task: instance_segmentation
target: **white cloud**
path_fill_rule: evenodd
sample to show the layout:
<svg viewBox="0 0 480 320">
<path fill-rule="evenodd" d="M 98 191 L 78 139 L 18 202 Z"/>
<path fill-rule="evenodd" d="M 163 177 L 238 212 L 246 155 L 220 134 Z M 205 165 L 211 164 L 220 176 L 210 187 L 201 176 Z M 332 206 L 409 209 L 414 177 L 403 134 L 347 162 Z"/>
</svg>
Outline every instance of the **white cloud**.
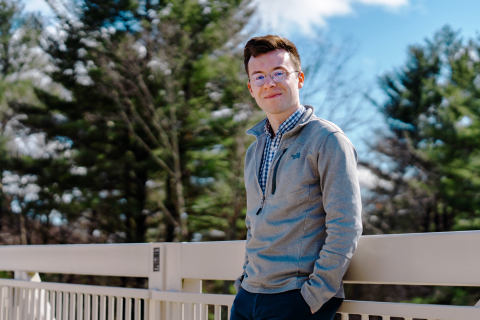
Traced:
<svg viewBox="0 0 480 320">
<path fill-rule="evenodd" d="M 292 23 L 298 26 L 303 31 L 309 31 L 312 25 L 316 25 L 325 26 L 327 18 L 335 16 L 342 16 L 352 14 L 354 11 L 352 6 L 355 4 L 372 5 L 380 6 L 391 9 L 395 9 L 409 4 L 409 0 L 298 0 L 294 1 L 290 0 L 257 0 L 253 3 L 257 6 L 257 12 L 263 23 L 267 25 L 269 29 L 280 30 L 290 27 Z"/>
</svg>

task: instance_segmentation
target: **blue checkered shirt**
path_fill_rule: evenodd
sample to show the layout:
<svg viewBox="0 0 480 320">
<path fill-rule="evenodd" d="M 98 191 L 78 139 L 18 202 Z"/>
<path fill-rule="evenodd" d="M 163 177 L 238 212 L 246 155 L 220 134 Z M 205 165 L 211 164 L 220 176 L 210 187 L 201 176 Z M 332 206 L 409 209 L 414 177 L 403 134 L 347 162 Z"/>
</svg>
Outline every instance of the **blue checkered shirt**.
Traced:
<svg viewBox="0 0 480 320">
<path fill-rule="evenodd" d="M 267 134 L 266 144 L 265 145 L 262 158 L 259 175 L 259 183 L 264 195 L 265 191 L 267 182 L 267 176 L 271 165 L 283 134 L 291 130 L 296 124 L 305 112 L 306 110 L 303 105 L 296 111 L 280 125 L 274 137 L 272 138 L 273 134 L 273 130 L 268 119 L 267 120 L 264 129 Z"/>
</svg>

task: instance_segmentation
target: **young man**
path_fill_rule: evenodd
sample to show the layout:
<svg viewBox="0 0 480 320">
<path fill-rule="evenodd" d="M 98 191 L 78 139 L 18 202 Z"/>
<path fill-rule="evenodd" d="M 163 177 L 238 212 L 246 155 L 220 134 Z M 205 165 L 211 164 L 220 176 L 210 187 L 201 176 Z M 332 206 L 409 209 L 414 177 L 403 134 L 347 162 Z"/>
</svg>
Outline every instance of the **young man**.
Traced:
<svg viewBox="0 0 480 320">
<path fill-rule="evenodd" d="M 356 150 L 340 128 L 315 116 L 313 107 L 299 104 L 299 90 L 304 86 L 304 76 L 296 47 L 287 39 L 276 36 L 253 37 L 245 46 L 244 57 L 245 68 L 249 78 L 248 87 L 253 98 L 267 117 L 246 132 L 258 139 L 247 149 L 244 173 L 247 196 L 247 209 L 246 224 L 248 229 L 243 274 L 234 282 L 237 293 L 231 312 L 231 320 L 302 319 L 316 319 L 329 320 L 333 318 L 344 298 L 342 278 L 346 271 L 362 231 L 360 194 L 356 168 L 357 160 Z"/>
</svg>

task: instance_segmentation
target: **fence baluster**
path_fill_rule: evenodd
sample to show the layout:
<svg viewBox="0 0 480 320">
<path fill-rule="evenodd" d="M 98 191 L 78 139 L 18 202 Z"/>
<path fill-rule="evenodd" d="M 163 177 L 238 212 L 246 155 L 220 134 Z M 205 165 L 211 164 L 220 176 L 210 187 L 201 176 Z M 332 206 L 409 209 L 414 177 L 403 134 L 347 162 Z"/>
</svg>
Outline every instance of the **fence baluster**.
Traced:
<svg viewBox="0 0 480 320">
<path fill-rule="evenodd" d="M 28 319 L 29 315 L 29 299 L 28 301 L 29 295 L 29 289 L 25 288 L 21 290 L 21 310 L 19 314 L 20 315 L 20 319 Z"/>
<path fill-rule="evenodd" d="M 68 320 L 68 312 L 69 298 L 69 294 L 68 292 L 64 292 L 62 293 L 63 299 L 63 308 L 62 306 L 63 315 L 62 320 Z"/>
<path fill-rule="evenodd" d="M 227 320 L 230 320 L 231 311 L 231 307 L 233 306 L 229 305 L 228 304 L 227 313 Z"/>
<path fill-rule="evenodd" d="M 14 289 L 12 297 L 12 306 L 13 304 L 12 311 L 12 316 L 11 320 L 16 320 L 18 319 L 18 315 L 19 309 L 18 311 L 19 301 L 19 294 L 20 288 L 14 287 Z"/>
<path fill-rule="evenodd" d="M 70 295 L 69 300 L 70 298 L 69 308 L 70 312 L 69 313 L 69 319 L 71 320 L 75 320 L 75 315 L 76 297 L 77 293 L 70 292 Z"/>
<path fill-rule="evenodd" d="M 28 290 L 24 288 L 20 288 L 19 305 L 18 303 L 19 307 L 18 316 L 17 316 L 19 320 L 21 320 L 25 319 L 25 316 L 27 316 L 27 311 L 28 305 L 26 297 L 27 296 L 27 292 Z"/>
<path fill-rule="evenodd" d="M 170 311 L 170 315 L 169 319 L 177 320 L 181 320 L 182 318 L 182 304 L 179 302 L 169 302 Z"/>
<path fill-rule="evenodd" d="M 349 315 L 346 313 L 341 313 L 341 320 L 349 320 Z"/>
<path fill-rule="evenodd" d="M 5 317 L 7 317 L 7 311 L 6 311 L 8 307 L 8 287 L 2 287 L 2 298 L 0 302 L 0 307 L 1 305 L 0 312 L 0 320 L 9 320 Z"/>
<path fill-rule="evenodd" d="M 145 299 L 143 303 L 144 303 L 144 320 L 149 320 L 150 318 L 150 304 L 153 304 L 154 307 L 156 307 L 156 303 L 154 300 L 146 299 Z M 159 318 L 158 311 L 158 309 L 157 308 L 157 313 L 154 314 L 156 314 L 155 318 L 152 319 L 155 320 L 158 318 Z"/>
<path fill-rule="evenodd" d="M 23 314 L 23 318 L 21 319 L 31 319 L 31 314 L 32 310 L 31 305 L 31 289 L 25 288 L 24 291 L 24 297 Z"/>
<path fill-rule="evenodd" d="M 221 305 L 215 305 L 214 308 L 214 319 L 217 320 L 221 320 Z"/>
<path fill-rule="evenodd" d="M 5 300 L 4 291 L 4 287 L 2 286 L 0 286 L 0 320 L 4 320 L 4 316 L 3 312 L 4 306 L 4 298 Z"/>
<path fill-rule="evenodd" d="M 30 289 L 29 292 L 29 319 L 31 320 L 35 320 L 35 315 L 36 297 L 36 290 L 38 289 Z"/>
<path fill-rule="evenodd" d="M 38 310 L 39 302 L 38 302 L 40 294 L 40 289 L 31 289 L 31 307 L 32 305 L 31 312 L 31 319 L 34 320 L 39 320 L 39 317 L 36 315 L 40 312 Z"/>
<path fill-rule="evenodd" d="M 172 302 L 168 301 L 164 301 L 165 311 L 165 318 L 168 319 L 172 319 Z"/>
<path fill-rule="evenodd" d="M 98 320 L 98 315 L 99 311 L 98 306 L 98 302 L 99 296 L 97 295 L 92 295 L 92 320 Z"/>
<path fill-rule="evenodd" d="M 369 320 L 369 315 L 362 314 L 361 316 L 361 320 Z"/>
<path fill-rule="evenodd" d="M 100 320 L 106 320 L 106 296 L 102 295 L 99 297 L 100 301 Z"/>
<path fill-rule="evenodd" d="M 60 291 L 55 291 L 56 295 L 56 319 L 54 320 L 60 320 L 62 315 L 62 292 Z"/>
<path fill-rule="evenodd" d="M 12 302 L 11 300 L 12 310 L 10 320 L 17 320 L 17 314 L 18 316 L 17 307 L 19 299 L 18 297 L 19 295 L 19 289 L 15 287 L 13 289 Z"/>
<path fill-rule="evenodd" d="M 141 301 L 139 298 L 135 298 L 134 303 L 134 319 L 136 320 L 140 320 L 141 310 L 141 305 L 140 307 Z"/>
<path fill-rule="evenodd" d="M 193 308 L 193 304 L 191 303 L 184 303 L 184 320 L 194 320 L 193 315 L 194 310 Z"/>
<path fill-rule="evenodd" d="M 8 300 L 6 304 L 7 308 L 7 310 L 6 319 L 11 320 L 13 320 L 14 312 L 14 304 L 15 288 L 13 287 L 9 287 L 8 296 Z"/>
<path fill-rule="evenodd" d="M 88 294 L 86 296 L 85 294 L 85 299 L 84 303 L 85 305 L 85 320 L 91 320 L 91 296 L 92 295 Z"/>
<path fill-rule="evenodd" d="M 114 296 L 110 296 L 109 298 L 108 309 L 108 320 L 114 320 L 115 302 L 115 298 Z"/>
<path fill-rule="evenodd" d="M 29 291 L 31 291 L 27 288 L 26 287 L 23 291 L 23 304 L 22 319 L 29 319 L 29 314 L 30 316 L 29 309 Z"/>
<path fill-rule="evenodd" d="M 84 297 L 83 294 L 79 293 L 81 294 L 77 294 L 77 319 L 75 320 L 83 320 L 83 312 L 84 308 L 83 301 L 84 300 L 83 297 Z"/>
<path fill-rule="evenodd" d="M 34 311 L 34 319 L 37 320 L 41 320 L 41 293 L 42 289 L 39 288 L 39 289 L 34 290 L 35 304 Z"/>
<path fill-rule="evenodd" d="M 13 301 L 14 289 L 13 287 L 9 287 L 8 292 L 8 300 L 6 304 L 7 308 L 6 309 L 6 314 L 5 319 L 8 320 L 13 320 L 13 308 L 14 306 Z"/>
<path fill-rule="evenodd" d="M 116 302 L 117 306 L 116 319 L 121 320 L 123 319 L 123 297 L 118 297 L 117 295 L 116 300 L 117 300 Z"/>
<path fill-rule="evenodd" d="M 205 318 L 206 316 L 206 314 L 208 314 L 207 306 L 208 305 L 200 303 L 199 306 L 199 320 L 208 320 L 208 315 L 207 316 L 207 318 Z"/>
<path fill-rule="evenodd" d="M 49 291 L 45 290 L 45 297 L 43 303 L 44 301 L 44 319 L 46 320 L 50 320 L 51 318 L 50 316 L 51 304 L 49 304 L 49 300 L 51 293 L 51 291 Z"/>
<path fill-rule="evenodd" d="M 25 310 L 28 305 L 27 305 L 24 297 L 26 293 L 26 289 L 22 288 L 18 288 L 19 293 L 18 297 L 19 297 L 17 305 L 18 311 L 17 315 L 16 316 L 18 320 L 23 320 L 26 314 Z"/>
<path fill-rule="evenodd" d="M 131 320 L 132 310 L 132 299 L 128 297 L 129 298 L 125 298 L 126 300 L 125 320 Z"/>
</svg>

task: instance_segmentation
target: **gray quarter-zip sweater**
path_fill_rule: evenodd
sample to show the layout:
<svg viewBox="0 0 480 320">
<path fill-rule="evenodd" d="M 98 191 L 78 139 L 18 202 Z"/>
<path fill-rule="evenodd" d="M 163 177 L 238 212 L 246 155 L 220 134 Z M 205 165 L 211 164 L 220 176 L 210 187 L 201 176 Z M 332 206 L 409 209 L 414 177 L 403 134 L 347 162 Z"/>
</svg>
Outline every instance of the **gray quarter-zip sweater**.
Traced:
<svg viewBox="0 0 480 320">
<path fill-rule="evenodd" d="M 342 279 L 347 269 L 362 231 L 360 190 L 357 175 L 357 155 L 356 150 L 340 128 L 329 122 L 316 117 L 313 107 L 306 105 L 306 112 L 293 128 L 283 135 L 268 172 L 266 188 L 264 196 L 258 181 L 259 168 L 266 139 L 264 128 L 266 118 L 246 132 L 258 138 L 247 150 L 244 175 L 247 194 L 247 235 L 245 259 L 243 273 L 234 283 L 237 293 L 241 286 L 246 290 L 253 293 L 277 293 L 295 289 L 301 289 L 301 294 L 310 307 L 315 311 L 319 310 L 324 303 L 334 296 L 344 298 Z"/>
</svg>

